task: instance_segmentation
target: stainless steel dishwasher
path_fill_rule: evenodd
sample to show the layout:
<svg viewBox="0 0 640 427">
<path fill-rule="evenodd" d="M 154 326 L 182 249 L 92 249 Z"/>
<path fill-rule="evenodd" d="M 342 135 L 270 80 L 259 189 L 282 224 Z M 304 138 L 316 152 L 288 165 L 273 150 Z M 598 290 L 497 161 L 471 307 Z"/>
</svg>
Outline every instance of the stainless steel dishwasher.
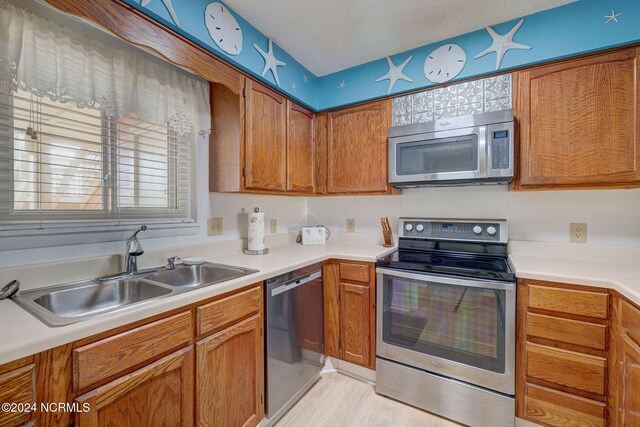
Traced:
<svg viewBox="0 0 640 427">
<path fill-rule="evenodd" d="M 271 424 L 285 413 L 311 386 L 319 376 L 325 362 L 324 347 L 323 296 L 322 263 L 319 263 L 267 280 L 265 289 L 267 305 L 266 315 L 267 381 L 267 416 Z"/>
</svg>

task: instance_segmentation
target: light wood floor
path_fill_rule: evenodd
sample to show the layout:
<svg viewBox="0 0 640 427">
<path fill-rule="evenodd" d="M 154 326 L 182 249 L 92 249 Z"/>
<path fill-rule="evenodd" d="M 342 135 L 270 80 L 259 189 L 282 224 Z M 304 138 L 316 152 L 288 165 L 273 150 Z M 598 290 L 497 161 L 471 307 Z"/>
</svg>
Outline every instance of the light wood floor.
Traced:
<svg viewBox="0 0 640 427">
<path fill-rule="evenodd" d="M 422 426 L 427 427 L 454 427 L 459 425 L 431 414 L 382 396 L 376 394 L 373 386 L 339 373 L 333 373 L 322 376 L 319 380 L 276 425 L 276 427 L 351 427 L 370 426 L 381 427 L 385 426 L 402 427 Z"/>
</svg>

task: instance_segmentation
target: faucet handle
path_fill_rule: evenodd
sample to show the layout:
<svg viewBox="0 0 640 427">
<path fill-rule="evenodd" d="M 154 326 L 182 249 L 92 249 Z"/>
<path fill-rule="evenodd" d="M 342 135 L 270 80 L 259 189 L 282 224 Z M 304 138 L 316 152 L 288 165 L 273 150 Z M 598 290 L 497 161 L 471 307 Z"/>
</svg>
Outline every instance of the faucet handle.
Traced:
<svg viewBox="0 0 640 427">
<path fill-rule="evenodd" d="M 9 298 L 11 297 L 18 292 L 20 286 L 20 282 L 18 280 L 14 280 L 9 283 L 0 289 L 0 300 Z"/>
<path fill-rule="evenodd" d="M 165 269 L 170 270 L 176 269 L 175 268 L 175 261 L 179 260 L 181 258 L 178 256 L 172 256 L 167 258 L 167 264 L 165 268 Z"/>
</svg>

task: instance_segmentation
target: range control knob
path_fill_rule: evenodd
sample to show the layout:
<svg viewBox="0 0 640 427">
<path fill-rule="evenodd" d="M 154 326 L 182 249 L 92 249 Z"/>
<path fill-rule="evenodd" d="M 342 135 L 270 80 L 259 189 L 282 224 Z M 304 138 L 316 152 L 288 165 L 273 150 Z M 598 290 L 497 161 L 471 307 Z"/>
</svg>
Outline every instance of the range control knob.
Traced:
<svg viewBox="0 0 640 427">
<path fill-rule="evenodd" d="M 473 227 L 473 231 L 475 235 L 481 235 L 483 230 L 481 226 L 477 225 Z"/>
<path fill-rule="evenodd" d="M 418 224 L 416 227 L 416 229 L 419 233 L 420 232 L 424 231 L 424 226 L 422 224 Z"/>
<path fill-rule="evenodd" d="M 491 226 L 490 225 L 487 229 L 487 233 L 491 236 L 495 236 L 497 232 L 497 229 L 495 227 Z"/>
<path fill-rule="evenodd" d="M 413 225 L 411 224 L 406 224 L 405 226 L 405 230 L 408 231 L 412 231 L 413 229 Z"/>
</svg>

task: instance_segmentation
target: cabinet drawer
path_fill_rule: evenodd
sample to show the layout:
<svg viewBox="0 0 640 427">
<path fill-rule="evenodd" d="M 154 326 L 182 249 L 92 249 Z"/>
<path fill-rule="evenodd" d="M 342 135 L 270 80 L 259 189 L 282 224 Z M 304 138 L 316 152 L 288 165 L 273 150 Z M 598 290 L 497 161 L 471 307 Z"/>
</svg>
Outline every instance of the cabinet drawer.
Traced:
<svg viewBox="0 0 640 427">
<path fill-rule="evenodd" d="M 527 358 L 526 374 L 529 377 L 547 381 L 560 385 L 600 395 L 605 395 L 605 378 L 606 362 L 604 358 L 528 343 L 526 346 Z"/>
<path fill-rule="evenodd" d="M 608 294 L 595 292 L 536 285 L 528 285 L 528 306 L 532 308 L 542 309 L 561 313 L 578 315 L 602 319 L 607 319 L 608 315 Z"/>
<path fill-rule="evenodd" d="M 73 381 L 74 391 L 82 389 L 180 346 L 187 344 L 192 336 L 192 315 L 188 311 L 165 318 L 75 349 L 73 351 Z"/>
<path fill-rule="evenodd" d="M 606 424 L 606 405 L 603 403 L 542 387 L 530 384 L 526 384 L 526 394 L 524 406 L 525 416 L 526 420 L 537 422 L 546 425 L 573 427 L 604 427 Z"/>
<path fill-rule="evenodd" d="M 221 299 L 201 306 L 197 308 L 197 334 L 200 335 L 216 330 L 220 329 L 259 311 L 262 304 L 262 288 L 258 286 L 253 288 Z"/>
<path fill-rule="evenodd" d="M 10 371 L 0 375 L 0 403 L 8 403 L 31 404 L 35 402 L 35 364 L 29 364 L 29 365 Z M 23 417 L 25 414 L 21 412 L 0 411 L 0 426 L 12 420 Z"/>
<path fill-rule="evenodd" d="M 528 336 L 543 338 L 600 350 L 606 350 L 607 326 L 598 324 L 537 314 L 531 313 L 527 313 L 527 332 Z"/>
<path fill-rule="evenodd" d="M 635 307 L 631 304 L 623 300 L 621 310 L 621 320 L 622 326 L 628 336 L 632 339 L 640 346 L 640 310 Z"/>
<path fill-rule="evenodd" d="M 369 267 L 369 263 L 344 262 L 340 262 L 340 279 L 346 281 L 366 283 L 368 284 L 370 280 Z"/>
</svg>

